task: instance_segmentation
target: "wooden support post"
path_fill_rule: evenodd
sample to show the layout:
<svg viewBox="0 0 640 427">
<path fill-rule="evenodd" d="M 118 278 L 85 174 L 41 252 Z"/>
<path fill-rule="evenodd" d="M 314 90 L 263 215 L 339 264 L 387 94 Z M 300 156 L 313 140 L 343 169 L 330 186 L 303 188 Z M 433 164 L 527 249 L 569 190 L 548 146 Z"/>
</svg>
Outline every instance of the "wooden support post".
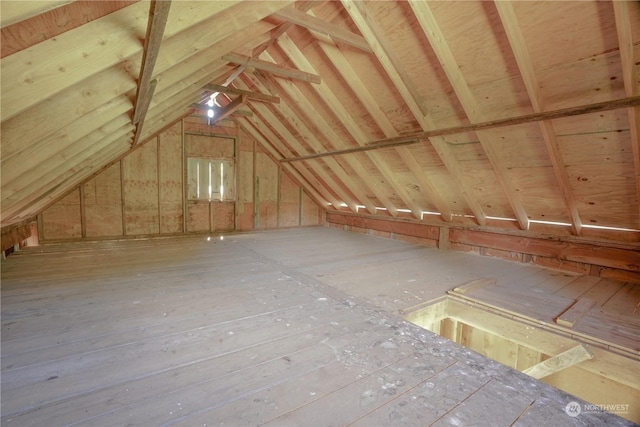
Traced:
<svg viewBox="0 0 640 427">
<path fill-rule="evenodd" d="M 451 230 L 447 227 L 441 227 L 439 228 L 438 249 L 445 250 L 446 250 L 450 249 L 450 245 L 449 230 Z"/>
</svg>

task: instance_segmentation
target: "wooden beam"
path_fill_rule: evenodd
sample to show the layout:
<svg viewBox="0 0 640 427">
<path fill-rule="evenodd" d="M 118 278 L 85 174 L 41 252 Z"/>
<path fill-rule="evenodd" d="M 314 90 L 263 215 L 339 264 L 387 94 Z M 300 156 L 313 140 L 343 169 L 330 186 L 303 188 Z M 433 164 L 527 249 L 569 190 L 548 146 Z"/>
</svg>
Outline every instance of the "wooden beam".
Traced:
<svg viewBox="0 0 640 427">
<path fill-rule="evenodd" d="M 242 121 L 238 120 L 239 126 L 249 133 L 265 150 L 276 163 L 281 156 L 274 147 L 274 146 L 260 131 L 254 122 L 245 117 Z M 284 167 L 287 171 L 300 185 L 306 189 L 313 200 L 324 209 L 326 209 L 330 206 L 334 209 L 338 209 L 315 189 L 315 187 L 297 170 L 293 167 L 288 167 Z"/>
<path fill-rule="evenodd" d="M 312 172 L 317 178 L 308 177 L 306 182 L 316 183 L 316 190 L 324 194 L 334 207 L 339 210 L 343 202 L 353 213 L 358 211 L 357 205 L 348 191 L 336 183 L 327 172 L 322 165 L 318 164 L 312 165 L 303 165 L 299 168 L 299 172 L 303 175 L 310 175 Z M 262 127 L 263 131 L 267 122 L 276 134 L 276 139 L 282 142 L 274 147 L 281 152 L 292 150 L 299 151 L 304 151 L 304 147 L 298 142 L 281 119 L 277 116 L 265 105 L 256 104 L 252 106 L 259 116 L 262 123 Z M 269 137 L 273 144 L 274 139 Z"/>
<path fill-rule="evenodd" d="M 621 65 L 626 96 L 630 97 L 638 95 L 640 91 L 638 83 L 635 78 L 636 59 L 634 61 L 634 44 L 633 35 L 631 27 L 632 19 L 632 15 L 638 17 L 637 5 L 633 2 L 617 1 L 612 2 L 614 10 L 620 53 Z M 633 108 L 628 108 L 627 113 L 629 122 L 630 134 L 635 174 L 635 182 L 637 199 L 640 204 L 640 106 Z M 640 209 L 637 214 L 640 216 Z"/>
<path fill-rule="evenodd" d="M 144 43 L 141 68 L 139 76 L 133 118 L 133 124 L 137 125 L 143 120 L 152 97 L 154 88 L 151 84 L 151 79 L 160 48 L 171 4 L 171 0 L 152 0 L 150 4 L 148 25 Z"/>
<path fill-rule="evenodd" d="M 313 102 L 308 99 L 293 82 L 275 82 L 275 79 L 271 78 L 273 82 L 272 87 L 280 83 L 278 92 L 282 92 L 288 96 L 289 100 L 288 104 L 296 105 L 300 112 L 295 116 L 299 116 L 301 120 L 312 124 L 317 130 L 318 137 L 322 137 L 330 146 L 340 140 L 340 138 L 330 125 L 321 115 L 317 114 Z M 360 160 L 355 158 L 345 158 L 343 162 L 338 162 L 339 168 L 335 171 L 342 169 L 347 170 L 344 165 L 348 166 L 356 175 L 352 178 L 350 182 L 359 188 L 353 194 L 360 198 L 360 193 L 365 195 L 368 193 L 374 194 L 385 208 L 389 209 L 392 215 L 394 207 L 384 192 L 371 183 L 372 180 L 367 180 L 362 177 L 367 177 L 367 170 Z M 376 214 L 376 207 L 366 196 L 359 200 L 371 214 Z M 319 142 L 316 145 L 315 138 L 311 140 L 313 150 L 322 150 L 323 144 Z M 258 76 L 257 74 L 257 78 L 262 81 L 265 86 L 270 87 L 264 81 L 270 78 Z M 269 55 L 266 52 L 262 55 Z"/>
<path fill-rule="evenodd" d="M 593 358 L 593 355 L 582 345 L 578 345 L 551 358 L 537 364 L 523 371 L 524 373 L 537 379 L 541 379 L 582 362 Z"/>
<path fill-rule="evenodd" d="M 240 65 L 244 65 L 268 72 L 274 75 L 298 80 L 311 83 L 320 84 L 321 80 L 320 76 L 298 70 L 283 67 L 274 63 L 258 59 L 235 53 L 229 53 L 221 57 L 226 61 Z"/>
<path fill-rule="evenodd" d="M 342 0 L 343 5 L 372 49 L 375 55 L 416 120 L 424 131 L 435 128 L 435 124 L 428 114 L 428 110 L 422 98 L 415 88 L 413 83 L 406 74 L 394 51 L 389 45 L 374 19 L 368 13 L 364 2 L 352 0 Z M 428 139 L 458 187 L 467 204 L 474 214 L 479 225 L 486 225 L 486 215 L 472 191 L 473 186 L 464 178 L 465 174 L 462 167 L 443 138 L 435 136 Z"/>
<path fill-rule="evenodd" d="M 17 23 L 57 8 L 73 2 L 70 0 L 39 0 L 37 1 L 0 1 L 0 27 L 3 28 Z"/>
<path fill-rule="evenodd" d="M 514 9 L 513 2 L 495 0 L 495 4 L 515 58 L 534 110 L 534 112 L 542 112 L 544 108 L 544 100 L 531 58 Z M 582 221 L 580 217 L 567 170 L 564 163 L 553 125 L 549 119 L 538 123 L 540 128 L 564 202 L 570 217 L 572 230 L 575 235 L 580 235 L 581 231 Z"/>
<path fill-rule="evenodd" d="M 361 146 L 366 143 L 366 136 L 355 120 L 326 83 L 322 83 L 313 87 L 316 92 L 346 129 L 357 144 Z M 411 210 L 413 215 L 420 220 L 423 210 L 412 198 L 405 187 L 397 184 L 394 173 L 391 169 L 386 161 L 376 153 L 369 153 L 369 157 L 388 184 Z M 285 34 L 279 39 L 277 43 L 285 52 L 294 64 L 300 68 L 305 69 L 309 71 L 314 70 L 313 66 L 295 44 L 292 39 Z"/>
<path fill-rule="evenodd" d="M 252 54 L 253 57 L 258 57 L 272 45 L 283 34 L 293 25 L 291 22 L 284 22 L 272 31 L 272 34 L 269 40 L 259 45 L 253 49 Z M 301 0 L 296 3 L 296 8 L 301 11 L 304 12 L 308 11 L 316 2 L 315 0 Z"/>
<path fill-rule="evenodd" d="M 248 99 L 270 102 L 277 104 L 281 102 L 279 97 L 252 91 L 248 91 L 222 85 L 219 85 L 210 83 L 204 86 L 204 89 L 208 91 L 215 92 L 230 94 L 242 95 L 246 95 Z"/>
<path fill-rule="evenodd" d="M 314 90 L 335 116 L 345 128 L 350 136 L 355 140 L 358 145 L 362 144 L 366 138 L 365 134 L 348 112 L 337 97 L 325 82 L 320 84 L 313 86 Z M 406 196 L 406 190 L 400 188 L 395 182 L 394 176 L 386 162 L 375 156 L 369 156 L 372 162 L 386 181 L 411 209 L 415 217 L 419 217 L 422 212 L 419 206 L 412 202 L 410 198 Z M 298 48 L 290 37 L 285 34 L 278 39 L 278 44 L 284 51 L 292 62 L 301 69 L 304 69 L 310 72 L 315 71 L 313 66 L 302 52 Z M 392 216 L 398 216 L 398 209 L 384 193 L 381 189 L 371 186 L 370 188 Z M 370 177 L 370 173 L 363 168 L 355 169 L 361 181 L 365 182 L 374 181 Z"/>
<path fill-rule="evenodd" d="M 141 117 L 139 117 L 138 121 L 134 135 L 131 145 L 133 146 L 137 145 L 141 135 L 144 123 L 145 118 L 154 92 L 157 85 L 157 79 L 153 79 L 147 86 L 146 93 L 146 98 L 138 105 L 140 109 L 141 113 Z"/>
<path fill-rule="evenodd" d="M 333 39 L 359 49 L 366 52 L 372 52 L 371 48 L 365 39 L 361 36 L 343 28 L 323 21 L 302 11 L 290 7 L 281 10 L 273 15 L 297 25 L 329 36 Z"/>
<path fill-rule="evenodd" d="M 142 55 L 143 48 L 139 40 L 146 32 L 149 8 L 146 2 L 139 2 L 81 26 L 2 59 L 2 91 L 3 101 L 2 122 L 100 72 L 121 63 L 127 59 L 138 60 Z M 172 5 L 173 12 L 182 18 L 168 21 L 165 30 L 164 46 L 168 47 L 167 42 L 172 39 L 175 45 L 182 45 L 193 36 L 192 31 L 202 31 L 196 24 L 207 19 L 214 21 L 227 20 L 223 13 L 240 1 L 229 1 L 220 2 L 178 2 Z M 194 50 L 180 49 L 159 58 L 156 67 L 164 70 L 192 55 Z M 247 10 L 240 11 L 242 4 L 238 6 L 237 10 L 250 16 L 271 5 L 266 14 L 287 6 L 285 1 L 276 4 L 268 2 L 246 5 Z M 210 33 L 211 44 L 227 35 L 226 31 L 232 31 L 232 26 L 225 26 L 224 31 Z M 95 40 L 97 34 L 103 35 L 102 43 L 95 43 L 87 50 L 87 40 Z M 203 43 L 209 41 L 202 35 L 198 48 L 204 48 Z M 245 26 L 250 23 L 245 20 L 236 24 Z M 70 55 L 69 52 L 85 52 L 86 54 Z"/>
<path fill-rule="evenodd" d="M 3 184 L 2 191 L 2 208 L 3 216 L 15 206 L 19 205 L 20 201 L 41 189 L 45 183 L 53 182 L 65 173 L 67 169 L 75 169 L 79 163 L 89 158 L 98 150 L 104 148 L 102 144 L 111 142 L 110 136 L 122 129 L 129 120 L 128 116 L 121 114 L 84 137 L 50 155 L 50 159 L 34 165 L 28 173 L 21 174 L 11 181 Z"/>
<path fill-rule="evenodd" d="M 514 126 L 527 123 L 556 119 L 624 108 L 640 106 L 640 95 L 631 97 L 591 104 L 544 112 L 502 119 L 491 120 L 484 122 L 408 134 L 398 137 L 382 139 L 370 142 L 365 146 L 319 153 L 313 155 L 282 159 L 281 162 L 306 160 L 328 156 L 343 155 L 353 153 L 394 147 L 422 143 L 422 141 L 433 137 L 508 126 Z"/>
<path fill-rule="evenodd" d="M 372 117 L 378 126 L 384 133 L 386 137 L 397 137 L 398 134 L 393 125 L 382 110 L 377 100 L 359 77 L 358 74 L 352 67 L 348 60 L 338 47 L 332 44 L 330 39 L 328 43 L 319 43 L 319 46 L 335 67 L 340 73 L 353 92 Z M 452 217 L 452 213 L 448 205 L 436 187 L 432 185 L 422 167 L 407 147 L 398 147 L 395 150 L 414 177 L 421 189 L 434 204 L 440 213 L 444 221 L 451 221 Z"/>
<path fill-rule="evenodd" d="M 486 120 L 484 115 L 461 71 L 432 11 L 427 2 L 414 0 L 409 3 L 422 29 L 439 61 L 467 116 L 472 123 Z M 530 225 L 529 218 L 522 202 L 521 197 L 514 185 L 495 145 L 498 136 L 490 132 L 484 132 L 477 135 L 496 176 L 513 211 L 522 229 L 528 230 Z"/>
<path fill-rule="evenodd" d="M 214 124 L 217 121 L 222 120 L 229 116 L 238 109 L 246 103 L 247 95 L 243 95 L 229 104 L 221 108 L 215 112 L 213 119 Z"/>
<path fill-rule="evenodd" d="M 359 202 L 365 206 L 369 212 L 375 214 L 376 210 L 374 204 L 366 195 L 357 181 L 357 178 L 348 173 L 335 159 L 325 159 L 324 163 L 331 171 L 335 175 L 336 179 L 327 174 L 322 166 L 310 164 L 308 167 L 314 168 L 320 166 L 318 175 L 322 177 L 345 201 L 354 198 L 343 191 L 341 182 L 345 184 L 351 194 L 357 198 Z M 295 113 L 287 104 L 293 104 L 288 102 L 273 107 L 297 132 L 309 145 L 314 150 L 321 149 L 322 145 L 315 133 L 309 129 L 300 115 Z M 256 87 L 265 86 L 268 90 L 273 91 L 273 87 L 269 87 L 259 76 L 251 76 L 247 75 L 246 78 L 252 82 Z M 298 152 L 305 152 L 306 148 L 295 139 L 287 142 Z M 358 212 L 357 204 L 352 203 L 355 209 L 354 212 Z"/>
</svg>

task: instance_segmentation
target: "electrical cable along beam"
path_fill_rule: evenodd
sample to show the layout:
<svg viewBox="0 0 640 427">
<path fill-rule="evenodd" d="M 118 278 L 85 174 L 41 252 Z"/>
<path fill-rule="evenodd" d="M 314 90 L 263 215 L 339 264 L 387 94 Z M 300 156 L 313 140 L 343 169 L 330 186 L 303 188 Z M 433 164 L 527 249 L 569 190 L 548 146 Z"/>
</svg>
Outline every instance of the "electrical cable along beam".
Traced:
<svg viewBox="0 0 640 427">
<path fill-rule="evenodd" d="M 425 139 L 433 137 L 510 126 L 528 123 L 574 116 L 619 109 L 640 106 L 640 95 L 621 99 L 545 112 L 535 113 L 523 116 L 494 120 L 478 123 L 409 134 L 391 138 L 387 138 L 371 142 L 366 145 L 339 150 L 281 159 L 280 162 L 289 162 L 307 160 L 331 156 L 335 156 L 401 146 L 416 144 Z"/>
</svg>

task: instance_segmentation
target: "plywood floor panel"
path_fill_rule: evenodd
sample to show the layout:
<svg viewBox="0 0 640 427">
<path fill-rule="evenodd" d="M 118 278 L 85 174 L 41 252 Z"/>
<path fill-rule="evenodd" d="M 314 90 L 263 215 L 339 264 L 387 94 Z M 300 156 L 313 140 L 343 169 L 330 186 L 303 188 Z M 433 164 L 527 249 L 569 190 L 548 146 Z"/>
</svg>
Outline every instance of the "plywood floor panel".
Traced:
<svg viewBox="0 0 640 427">
<path fill-rule="evenodd" d="M 551 280 L 548 271 L 465 254 L 439 251 L 392 240 L 317 227 L 231 235 L 215 241 L 204 236 L 51 245 L 22 251 L 2 261 L 2 425 L 190 425 L 327 424 L 397 425 L 396 420 L 426 420 L 421 404 L 428 404 L 428 423 L 465 413 L 486 402 L 508 406 L 506 413 L 528 414 L 529 403 L 542 399 L 559 413 L 574 398 L 402 320 L 399 310 L 424 301 L 466 282 L 492 274 L 499 281 L 520 276 L 521 282 Z M 566 417 L 566 425 L 597 424 L 628 425 L 623 419 L 605 414 L 593 414 L 580 420 Z M 494 388 L 477 403 L 472 398 L 489 380 Z M 514 387 L 523 398 L 509 399 Z"/>
</svg>

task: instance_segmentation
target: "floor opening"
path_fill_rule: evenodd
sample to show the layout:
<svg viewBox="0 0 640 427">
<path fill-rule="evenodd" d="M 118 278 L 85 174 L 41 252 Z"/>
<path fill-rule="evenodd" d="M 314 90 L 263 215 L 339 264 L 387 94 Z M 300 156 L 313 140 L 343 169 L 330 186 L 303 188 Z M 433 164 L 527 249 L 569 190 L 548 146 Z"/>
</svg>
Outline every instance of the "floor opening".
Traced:
<svg viewBox="0 0 640 427">
<path fill-rule="evenodd" d="M 578 336 L 569 330 L 518 316 L 511 312 L 485 306 L 464 298 L 450 294 L 404 312 L 405 319 L 479 353 L 583 399 L 593 404 L 592 410 L 607 410 L 635 422 L 640 422 L 640 410 L 634 402 L 638 402 L 638 372 L 640 372 L 640 363 L 636 352 L 612 347 L 598 340 L 591 341 L 586 337 Z"/>
</svg>

